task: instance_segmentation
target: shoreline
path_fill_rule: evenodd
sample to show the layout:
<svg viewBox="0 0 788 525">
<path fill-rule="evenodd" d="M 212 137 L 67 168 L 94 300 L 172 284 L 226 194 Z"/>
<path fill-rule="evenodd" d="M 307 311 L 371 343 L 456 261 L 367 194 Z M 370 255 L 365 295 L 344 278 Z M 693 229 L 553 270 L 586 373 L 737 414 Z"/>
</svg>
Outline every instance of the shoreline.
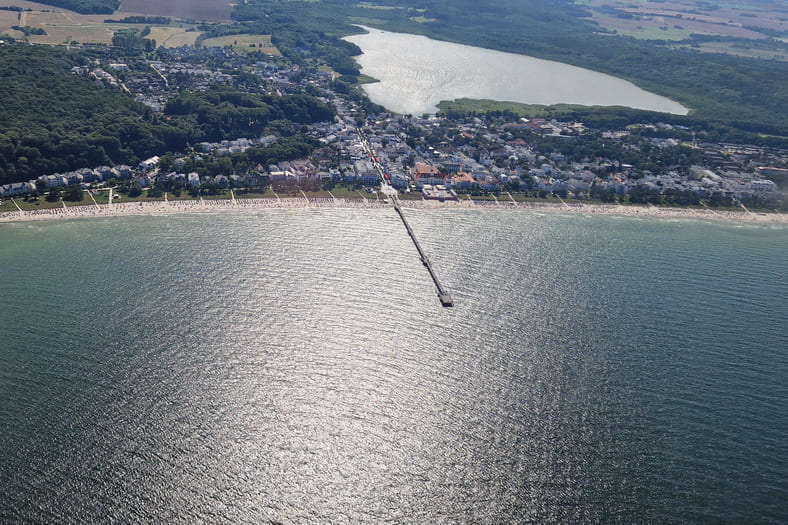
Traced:
<svg viewBox="0 0 788 525">
<path fill-rule="evenodd" d="M 393 207 L 390 202 L 375 199 L 313 198 L 308 200 L 303 198 L 240 198 L 226 199 L 163 201 L 142 201 L 95 205 L 87 204 L 63 208 L 53 208 L 40 210 L 4 212 L 0 214 L 0 224 L 32 221 L 131 216 L 157 216 L 225 210 L 260 209 L 346 208 L 377 209 Z M 655 206 L 533 202 L 501 202 L 464 200 L 454 201 L 400 200 L 401 207 L 420 209 L 499 209 L 541 211 L 578 214 L 589 214 L 653 218 L 702 219 L 767 224 L 788 224 L 788 213 L 757 213 L 744 211 L 659 207 Z"/>
</svg>

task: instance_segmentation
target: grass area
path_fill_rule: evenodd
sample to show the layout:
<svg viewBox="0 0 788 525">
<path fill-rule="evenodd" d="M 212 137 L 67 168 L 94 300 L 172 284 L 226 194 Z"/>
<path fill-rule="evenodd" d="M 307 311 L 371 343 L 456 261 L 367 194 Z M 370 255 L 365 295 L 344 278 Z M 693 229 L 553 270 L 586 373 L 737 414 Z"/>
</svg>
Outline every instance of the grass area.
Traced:
<svg viewBox="0 0 788 525">
<path fill-rule="evenodd" d="M 310 198 L 319 198 L 330 199 L 332 198 L 328 191 L 320 190 L 318 191 L 305 191 L 305 194 Z"/>
<path fill-rule="evenodd" d="M 623 36 L 628 36 L 639 39 L 644 40 L 682 41 L 690 37 L 691 32 L 686 30 L 664 26 L 667 29 L 661 29 L 655 26 L 638 26 L 631 29 L 617 29 L 617 34 Z"/>
<path fill-rule="evenodd" d="M 126 24 L 105 24 L 103 20 L 92 15 L 80 15 L 61 12 L 29 12 L 25 13 L 23 25 L 43 29 L 47 35 L 29 35 L 28 41 L 39 44 L 60 44 L 73 42 L 86 43 L 111 44 L 114 31 L 130 27 Z"/>
<path fill-rule="evenodd" d="M 147 38 L 154 39 L 158 45 L 168 48 L 174 48 L 187 45 L 193 46 L 197 38 L 203 32 L 195 31 L 187 31 L 188 26 L 181 27 L 177 26 L 151 26 L 151 33 Z"/>
<path fill-rule="evenodd" d="M 423 200 L 422 192 L 411 192 L 409 193 L 401 193 L 397 196 L 399 200 L 414 201 L 414 200 L 419 201 Z"/>
<path fill-rule="evenodd" d="M 433 18 L 427 18 L 422 16 L 418 16 L 416 17 L 410 17 L 409 20 L 410 20 L 417 23 L 424 23 L 437 22 L 437 19 Z"/>
<path fill-rule="evenodd" d="M 357 7 L 361 8 L 370 9 L 387 10 L 402 9 L 403 7 L 384 5 L 377 5 L 372 3 L 364 2 L 357 3 Z"/>
<path fill-rule="evenodd" d="M 24 211 L 40 210 L 47 209 L 63 209 L 63 204 L 61 201 L 51 202 L 46 201 L 43 197 L 39 197 L 38 199 L 26 201 L 22 198 L 14 198 L 14 200 L 19 207 Z M 3 198 L 0 207 L 0 213 L 5 212 L 12 212 L 19 211 L 10 198 Z M 66 207 L 93 204 L 86 195 L 86 200 L 79 202 L 67 202 Z"/>
<path fill-rule="evenodd" d="M 385 27 L 388 21 L 381 19 L 375 18 L 361 17 L 356 16 L 352 17 L 349 17 L 349 23 L 354 24 L 372 27 Z"/>
<path fill-rule="evenodd" d="M 357 78 L 357 83 L 360 84 L 369 84 L 381 82 L 379 80 L 373 77 L 364 74 L 360 74 Z"/>
<path fill-rule="evenodd" d="M 343 185 L 338 185 L 330 190 L 334 197 L 338 198 L 353 199 L 358 199 L 377 200 L 378 198 L 382 199 L 383 195 L 377 190 L 371 193 L 369 193 L 363 189 L 350 187 Z M 326 196 L 330 197 L 326 191 Z"/>
<path fill-rule="evenodd" d="M 273 55 L 280 55 L 279 51 L 271 42 L 271 35 L 237 34 L 239 35 L 230 35 L 206 39 L 202 43 L 202 47 L 222 47 L 231 46 L 236 53 L 247 53 L 255 51 Z"/>
<path fill-rule="evenodd" d="M 554 117 L 563 113 L 569 113 L 579 108 L 587 108 L 587 106 L 574 105 L 568 104 L 558 104 L 547 106 L 504 101 L 498 101 L 486 99 L 471 99 L 464 98 L 451 101 L 441 101 L 438 105 L 439 111 L 455 111 L 484 113 L 502 111 L 508 111 L 521 116 L 534 117 Z"/>
<path fill-rule="evenodd" d="M 109 200 L 109 191 L 97 191 L 93 193 L 93 199 L 95 199 L 96 203 L 100 204 L 107 204 Z M 93 203 L 89 195 L 86 195 L 84 201 L 86 202 Z"/>
</svg>

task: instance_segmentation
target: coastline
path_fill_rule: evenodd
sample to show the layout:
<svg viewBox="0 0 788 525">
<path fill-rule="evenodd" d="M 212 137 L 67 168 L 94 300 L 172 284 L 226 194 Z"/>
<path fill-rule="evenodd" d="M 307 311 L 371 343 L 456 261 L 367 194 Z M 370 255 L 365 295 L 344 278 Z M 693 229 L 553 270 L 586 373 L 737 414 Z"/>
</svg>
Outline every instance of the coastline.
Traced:
<svg viewBox="0 0 788 525">
<path fill-rule="evenodd" d="M 41 210 L 4 212 L 0 214 L 0 223 L 10 223 L 49 220 L 128 216 L 156 216 L 189 213 L 209 212 L 222 210 L 259 209 L 340 208 L 385 208 L 393 206 L 387 201 L 369 199 L 293 198 L 239 198 L 229 199 L 164 201 L 142 201 L 96 205 L 87 204 L 65 208 L 54 208 Z M 755 213 L 744 210 L 740 211 L 629 205 L 533 202 L 501 202 L 464 200 L 443 202 L 422 200 L 399 201 L 403 207 L 418 209 L 471 209 L 475 208 L 521 210 L 582 214 L 592 214 L 652 218 L 703 219 L 766 224 L 788 224 L 788 213 Z"/>
</svg>

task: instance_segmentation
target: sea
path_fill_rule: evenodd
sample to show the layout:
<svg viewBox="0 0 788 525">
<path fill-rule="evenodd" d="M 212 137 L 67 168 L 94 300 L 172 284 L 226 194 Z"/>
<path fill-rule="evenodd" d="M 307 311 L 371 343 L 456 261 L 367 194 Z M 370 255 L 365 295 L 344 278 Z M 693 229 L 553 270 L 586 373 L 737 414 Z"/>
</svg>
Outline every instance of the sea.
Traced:
<svg viewBox="0 0 788 525">
<path fill-rule="evenodd" d="M 455 307 L 441 308 L 434 285 L 394 209 L 303 208 L 0 224 L 0 523 L 788 523 L 788 277 L 788 227 L 719 221 L 623 217 L 505 209 L 403 210 Z"/>
</svg>

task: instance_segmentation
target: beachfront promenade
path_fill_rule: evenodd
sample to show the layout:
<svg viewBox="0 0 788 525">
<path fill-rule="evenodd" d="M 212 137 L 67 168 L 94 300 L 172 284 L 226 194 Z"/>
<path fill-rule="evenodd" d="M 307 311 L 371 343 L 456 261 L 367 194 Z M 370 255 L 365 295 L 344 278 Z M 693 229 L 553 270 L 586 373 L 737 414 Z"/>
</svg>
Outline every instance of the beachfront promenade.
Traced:
<svg viewBox="0 0 788 525">
<path fill-rule="evenodd" d="M 36 210 L 14 211 L 0 213 L 0 223 L 27 221 L 143 215 L 159 215 L 221 211 L 221 210 L 311 208 L 361 208 L 376 209 L 389 208 L 393 205 L 389 200 L 330 198 L 326 197 L 246 198 L 236 198 L 129 202 L 106 204 L 87 204 Z M 740 211 L 682 208 L 571 203 L 486 201 L 467 198 L 458 201 L 408 200 L 399 201 L 404 208 L 427 209 L 467 209 L 472 208 L 526 210 L 578 214 L 600 214 L 639 217 L 727 220 L 731 221 L 788 224 L 788 214 L 776 213 L 763 214 Z"/>
</svg>

